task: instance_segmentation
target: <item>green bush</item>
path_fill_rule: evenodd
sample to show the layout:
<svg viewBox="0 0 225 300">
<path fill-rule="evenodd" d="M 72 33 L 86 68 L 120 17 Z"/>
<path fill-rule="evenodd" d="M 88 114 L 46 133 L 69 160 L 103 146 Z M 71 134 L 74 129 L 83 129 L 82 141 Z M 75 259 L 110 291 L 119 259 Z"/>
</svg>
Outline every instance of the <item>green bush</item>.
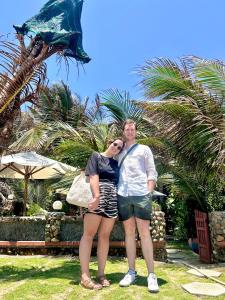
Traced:
<svg viewBox="0 0 225 300">
<path fill-rule="evenodd" d="M 27 216 L 33 216 L 43 214 L 45 214 L 45 210 L 44 210 L 36 203 L 31 203 L 29 206 L 29 207 L 27 211 Z"/>
<path fill-rule="evenodd" d="M 175 194 L 174 195 L 172 191 L 167 199 L 166 205 L 167 207 L 167 212 L 171 217 L 173 224 L 173 234 L 175 238 L 179 240 L 183 240 L 187 239 L 189 234 L 190 234 L 187 229 L 188 229 L 188 210 L 186 202 L 181 199 L 178 199 Z"/>
</svg>

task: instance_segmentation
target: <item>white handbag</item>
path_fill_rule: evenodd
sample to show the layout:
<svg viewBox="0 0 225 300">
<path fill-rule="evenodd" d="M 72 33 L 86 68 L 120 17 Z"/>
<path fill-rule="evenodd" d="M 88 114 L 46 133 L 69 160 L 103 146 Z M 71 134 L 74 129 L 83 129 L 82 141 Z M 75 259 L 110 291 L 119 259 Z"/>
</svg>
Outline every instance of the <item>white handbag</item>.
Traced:
<svg viewBox="0 0 225 300">
<path fill-rule="evenodd" d="M 92 195 L 90 184 L 87 180 L 86 176 L 84 171 L 81 171 L 81 174 L 75 177 L 67 195 L 66 201 L 71 204 L 78 206 L 85 207 L 87 208 L 88 206 L 89 201 L 91 200 L 93 196 Z"/>
</svg>

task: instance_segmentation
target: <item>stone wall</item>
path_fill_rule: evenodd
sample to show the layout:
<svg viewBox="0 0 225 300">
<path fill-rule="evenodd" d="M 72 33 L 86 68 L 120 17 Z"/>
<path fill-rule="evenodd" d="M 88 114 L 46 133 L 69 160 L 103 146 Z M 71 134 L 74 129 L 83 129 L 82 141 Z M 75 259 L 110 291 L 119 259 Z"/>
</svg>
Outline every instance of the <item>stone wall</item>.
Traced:
<svg viewBox="0 0 225 300">
<path fill-rule="evenodd" d="M 0 217 L 0 241 L 39 241 L 52 242 L 79 241 L 82 235 L 83 229 L 83 223 L 82 219 L 74 218 L 70 216 L 66 216 L 62 213 L 58 212 L 48 214 L 46 217 Z M 155 251 L 154 252 L 154 256 L 155 260 L 166 261 L 167 257 L 166 255 L 165 234 L 165 224 L 164 213 L 160 211 L 154 211 L 152 217 L 151 225 L 150 229 L 152 236 Z M 110 240 L 119 242 L 124 241 L 124 232 L 122 222 L 116 222 L 110 237 Z M 125 249 L 115 251 L 116 254 L 125 254 Z M 137 254 L 141 255 L 140 250 Z M 137 234 L 137 241 L 139 238 Z M 98 239 L 96 235 L 95 240 Z"/>
<path fill-rule="evenodd" d="M 46 221 L 45 217 L 0 217 L 0 241 L 41 241 L 45 240 L 45 229 Z"/>
<path fill-rule="evenodd" d="M 213 258 L 214 261 L 225 261 L 225 211 L 221 211 L 223 212 L 213 212 L 209 213 L 209 224 L 211 239 Z"/>
</svg>

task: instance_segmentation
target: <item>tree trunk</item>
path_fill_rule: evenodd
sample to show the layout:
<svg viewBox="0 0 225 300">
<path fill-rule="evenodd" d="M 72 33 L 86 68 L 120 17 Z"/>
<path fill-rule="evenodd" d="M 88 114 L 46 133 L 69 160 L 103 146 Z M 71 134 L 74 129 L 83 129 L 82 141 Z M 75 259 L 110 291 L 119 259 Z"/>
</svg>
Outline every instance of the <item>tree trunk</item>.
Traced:
<svg viewBox="0 0 225 300">
<path fill-rule="evenodd" d="M 6 83 L 0 91 L 0 155 L 6 151 L 13 133 L 13 126 L 15 119 L 19 116 L 20 110 L 20 106 L 26 101 L 34 102 L 35 95 L 38 93 L 40 84 L 41 84 L 45 77 L 44 71 L 39 69 L 44 60 L 48 57 L 55 53 L 58 50 L 55 48 L 50 49 L 48 45 L 41 41 L 33 39 L 30 45 L 26 49 L 25 47 L 23 37 L 19 36 L 18 37 L 20 44 L 19 50 L 21 55 L 15 54 L 14 64 L 15 62 L 18 66 L 13 73 L 13 77 L 6 80 Z M 34 88 L 29 87 L 29 82 L 37 70 L 37 76 Z M 21 98 L 23 94 L 24 90 L 26 95 L 25 98 Z M 5 76 L 10 76 L 6 74 Z"/>
<path fill-rule="evenodd" d="M 11 109 L 10 112 L 10 114 L 4 114 L 4 116 L 2 120 L 1 118 L 0 125 L 0 155 L 7 151 L 9 145 L 10 145 L 12 134 L 13 136 L 13 126 L 15 119 L 19 116 L 20 110 L 21 109 Z"/>
</svg>

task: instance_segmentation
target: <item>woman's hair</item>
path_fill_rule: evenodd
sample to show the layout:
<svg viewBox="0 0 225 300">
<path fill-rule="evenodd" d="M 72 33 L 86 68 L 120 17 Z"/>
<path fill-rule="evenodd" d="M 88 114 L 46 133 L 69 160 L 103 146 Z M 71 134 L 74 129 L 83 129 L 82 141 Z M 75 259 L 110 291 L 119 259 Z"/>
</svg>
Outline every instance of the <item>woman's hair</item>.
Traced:
<svg viewBox="0 0 225 300">
<path fill-rule="evenodd" d="M 110 139 L 108 140 L 107 145 L 107 146 L 111 146 L 109 145 L 111 144 L 117 140 L 121 140 L 123 143 L 122 150 L 121 148 L 120 153 L 122 151 L 125 144 L 125 141 L 123 137 L 116 137 L 118 138 Z"/>
</svg>

